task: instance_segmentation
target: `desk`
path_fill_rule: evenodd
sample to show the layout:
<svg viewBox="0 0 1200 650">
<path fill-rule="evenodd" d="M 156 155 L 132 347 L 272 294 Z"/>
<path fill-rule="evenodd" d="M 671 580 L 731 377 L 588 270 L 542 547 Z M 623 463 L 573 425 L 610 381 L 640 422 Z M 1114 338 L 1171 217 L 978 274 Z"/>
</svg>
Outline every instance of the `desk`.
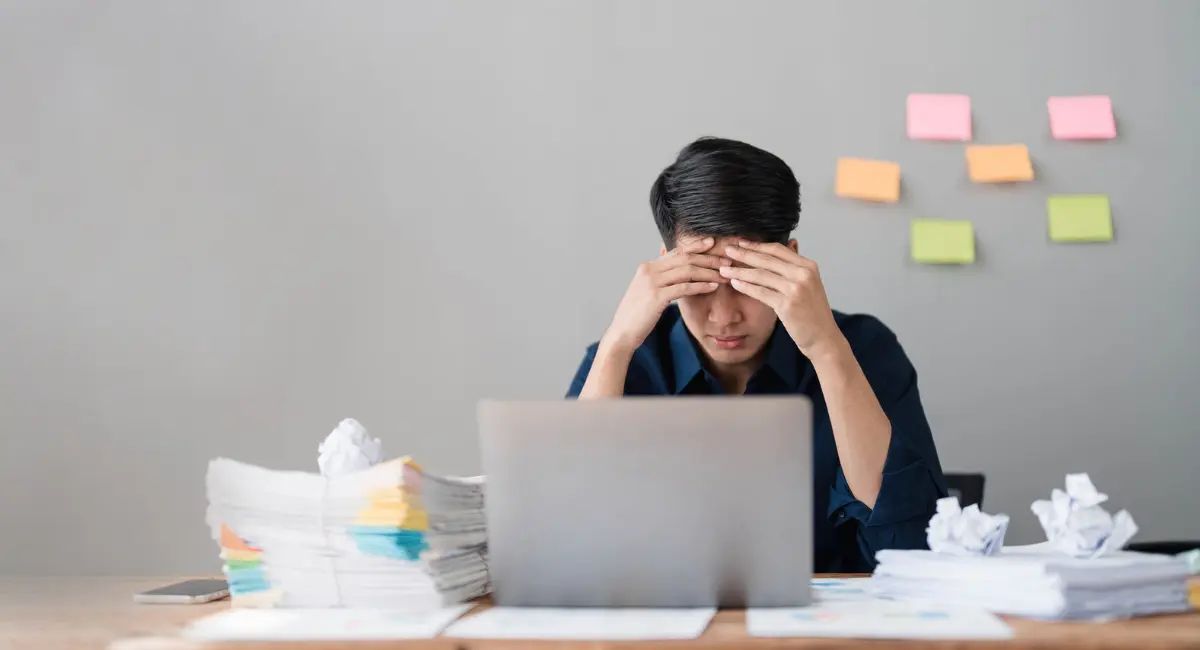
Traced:
<svg viewBox="0 0 1200 650">
<path fill-rule="evenodd" d="M 179 631 L 191 620 L 228 608 L 228 600 L 202 605 L 141 605 L 131 602 L 132 593 L 174 582 L 169 578 L 81 578 L 65 579 L 0 578 L 0 648 L 29 650 L 198 650 L 209 647 L 224 650 L 280 650 L 284 645 L 254 643 L 209 645 L 189 643 L 178 638 Z M 743 611 L 720 611 L 700 640 L 685 642 L 623 643 L 568 643 L 557 646 L 574 650 L 600 650 L 604 648 L 671 650 L 755 648 L 778 650 L 789 648 L 823 649 L 936 647 L 941 649 L 982 647 L 1019 649 L 1086 648 L 1153 650 L 1200 648 L 1200 613 L 1148 618 L 1110 623 L 1049 623 L 1010 619 L 1017 638 L 1007 642 L 951 642 L 929 643 L 827 639 L 759 639 L 746 637 Z M 511 650 L 555 647 L 547 642 L 462 640 L 442 638 L 403 644 L 405 648 L 452 650 Z M 302 644 L 306 650 L 328 650 L 351 647 L 357 650 L 376 650 L 396 647 L 398 642 L 344 643 L 312 643 Z"/>
</svg>

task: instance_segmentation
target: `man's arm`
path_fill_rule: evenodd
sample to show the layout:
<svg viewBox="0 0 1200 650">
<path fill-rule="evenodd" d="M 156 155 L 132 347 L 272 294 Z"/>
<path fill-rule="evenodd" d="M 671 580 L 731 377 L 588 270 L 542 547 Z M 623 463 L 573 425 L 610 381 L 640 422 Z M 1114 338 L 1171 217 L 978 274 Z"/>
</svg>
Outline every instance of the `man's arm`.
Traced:
<svg viewBox="0 0 1200 650">
<path fill-rule="evenodd" d="M 730 280 L 734 289 L 760 301 L 772 308 L 800 350 L 813 364 L 825 396 L 838 453 L 848 484 L 855 497 L 870 508 L 874 506 L 880 489 L 884 464 L 891 437 L 891 425 L 843 334 L 834 320 L 816 263 L 798 254 L 794 239 L 788 245 L 742 241 L 726 248 L 725 255 L 749 267 L 722 267 L 719 272 Z"/>
<path fill-rule="evenodd" d="M 849 484 L 848 470 L 844 461 L 831 488 L 828 514 L 835 526 L 854 531 L 862 561 L 858 570 L 870 570 L 874 565 L 875 552 L 884 549 L 926 548 L 926 526 L 936 507 L 936 499 L 946 496 L 947 490 L 933 439 L 919 395 L 916 372 L 893 334 L 881 323 L 870 317 L 858 321 L 854 352 L 891 426 L 892 432 L 882 470 L 880 487 L 874 504 L 869 507 L 858 498 Z"/>
<path fill-rule="evenodd" d="M 892 436 L 892 426 L 846 339 L 841 335 L 810 357 L 819 381 L 828 411 L 834 439 L 846 482 L 854 497 L 868 508 L 874 508 L 882 483 L 884 467 Z"/>
<path fill-rule="evenodd" d="M 602 340 L 598 346 L 582 387 L 577 394 L 578 399 L 597 399 L 623 396 L 626 379 L 634 350 L 607 343 Z"/>
<path fill-rule="evenodd" d="M 829 413 L 840 465 L 831 493 L 829 515 L 841 531 L 843 525 L 856 521 L 857 541 L 867 568 L 873 565 L 874 552 L 886 548 L 924 548 L 924 529 L 946 487 L 916 386 L 916 374 L 894 335 L 880 321 L 867 317 L 860 319 L 853 336 L 843 334 L 832 315 L 816 264 L 796 253 L 794 240 L 788 244 L 743 242 L 726 250 L 726 255 L 750 268 L 724 267 L 720 273 L 731 280 L 733 288 L 772 307 L 800 350 L 814 364 Z"/>
<path fill-rule="evenodd" d="M 720 284 L 728 282 L 717 271 L 721 266 L 730 264 L 730 260 L 709 253 L 716 240 L 711 237 L 681 239 L 673 250 L 663 253 L 658 259 L 640 264 L 616 311 L 613 320 L 597 347 L 583 384 L 576 396 L 580 399 L 597 399 L 624 396 L 627 373 L 634 353 L 650 333 L 669 303 L 685 296 L 712 293 Z"/>
</svg>

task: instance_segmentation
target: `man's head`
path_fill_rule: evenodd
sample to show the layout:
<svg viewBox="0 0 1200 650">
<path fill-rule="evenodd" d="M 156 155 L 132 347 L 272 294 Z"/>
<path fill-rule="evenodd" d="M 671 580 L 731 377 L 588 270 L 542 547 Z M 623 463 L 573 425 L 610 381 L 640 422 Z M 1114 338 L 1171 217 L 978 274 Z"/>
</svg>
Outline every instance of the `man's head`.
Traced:
<svg viewBox="0 0 1200 650">
<path fill-rule="evenodd" d="M 790 168 L 777 156 L 742 142 L 716 138 L 702 138 L 684 147 L 674 162 L 660 173 L 651 190 L 650 204 L 664 244 L 664 253 L 682 241 L 700 237 L 714 237 L 717 243 L 708 252 L 723 257 L 726 244 L 738 239 L 786 243 L 794 249 L 797 244 L 789 237 L 797 225 L 800 211 L 799 184 Z M 777 319 L 771 308 L 735 290 L 723 283 L 715 292 L 679 299 L 681 313 L 688 329 L 712 361 L 723 366 L 743 364 L 757 357 L 768 341 Z"/>
</svg>

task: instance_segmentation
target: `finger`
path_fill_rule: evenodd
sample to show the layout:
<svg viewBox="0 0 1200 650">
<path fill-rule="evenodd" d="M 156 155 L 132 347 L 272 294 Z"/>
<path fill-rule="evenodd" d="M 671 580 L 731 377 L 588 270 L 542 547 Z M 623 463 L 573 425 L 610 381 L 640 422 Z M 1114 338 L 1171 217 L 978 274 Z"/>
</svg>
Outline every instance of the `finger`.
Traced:
<svg viewBox="0 0 1200 650">
<path fill-rule="evenodd" d="M 791 270 L 795 265 L 770 255 L 739 246 L 727 246 L 726 255 L 732 259 L 754 268 L 766 269 L 782 276 L 789 276 Z"/>
<path fill-rule="evenodd" d="M 737 241 L 739 248 L 744 248 L 767 255 L 795 264 L 815 268 L 816 263 L 809 259 L 804 257 L 788 246 L 777 242 L 757 242 L 745 239 Z"/>
<path fill-rule="evenodd" d="M 712 282 L 692 282 L 676 284 L 661 289 L 660 296 L 667 302 L 673 301 L 686 296 L 709 293 L 715 291 L 718 287 L 720 283 Z"/>
<path fill-rule="evenodd" d="M 663 287 L 688 282 L 711 282 L 728 283 L 727 279 L 714 269 L 694 266 L 686 265 L 666 270 L 658 276 L 657 286 Z"/>
<path fill-rule="evenodd" d="M 732 264 L 732 259 L 709 253 L 702 253 L 700 254 L 689 254 L 682 258 L 688 265 L 712 269 L 718 269 L 724 266 L 728 266 Z"/>
<path fill-rule="evenodd" d="M 707 253 L 681 253 L 679 254 L 672 254 L 660 259 L 658 263 L 659 270 L 664 271 L 671 268 L 686 266 L 693 266 L 718 270 L 721 266 L 733 264 L 731 259 Z"/>
<path fill-rule="evenodd" d="M 782 294 L 786 292 L 791 284 L 789 280 L 771 271 L 762 269 L 734 267 L 730 266 L 720 269 L 719 274 L 725 278 L 736 279 L 771 289 Z"/>
<path fill-rule="evenodd" d="M 739 279 L 733 279 L 730 284 L 735 290 L 759 301 L 774 309 L 778 309 L 781 303 L 782 295 L 768 288 Z"/>
</svg>

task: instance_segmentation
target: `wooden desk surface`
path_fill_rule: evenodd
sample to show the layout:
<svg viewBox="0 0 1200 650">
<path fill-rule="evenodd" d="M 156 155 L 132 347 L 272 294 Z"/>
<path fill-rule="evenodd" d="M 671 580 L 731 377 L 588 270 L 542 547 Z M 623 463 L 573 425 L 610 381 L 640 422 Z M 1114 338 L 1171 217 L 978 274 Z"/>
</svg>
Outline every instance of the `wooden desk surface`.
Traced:
<svg viewBox="0 0 1200 650">
<path fill-rule="evenodd" d="M 177 635 L 189 621 L 228 608 L 228 600 L 202 605 L 144 605 L 132 603 L 132 593 L 174 582 L 168 578 L 0 578 L 0 648 L 27 650 L 201 650 L 276 650 L 285 644 L 242 643 L 209 645 L 184 642 Z M 450 650 L 500 650 L 560 647 L 576 650 L 599 650 L 607 648 L 670 650 L 704 648 L 819 649 L 936 647 L 947 650 L 953 648 L 1003 648 L 1016 649 L 1085 648 L 1156 650 L 1200 647 L 1200 613 L 1147 618 L 1109 623 L 1051 623 L 1009 619 L 1016 633 L 1015 640 L 1004 642 L 926 642 L 870 641 L 851 639 L 771 639 L 746 637 L 743 611 L 720 611 L 700 640 L 684 642 L 614 643 L 581 642 L 560 644 L 522 641 L 480 641 L 442 638 L 416 642 L 309 642 L 300 645 L 307 650 L 328 650 L 351 647 L 356 650 L 402 647 Z"/>
</svg>

